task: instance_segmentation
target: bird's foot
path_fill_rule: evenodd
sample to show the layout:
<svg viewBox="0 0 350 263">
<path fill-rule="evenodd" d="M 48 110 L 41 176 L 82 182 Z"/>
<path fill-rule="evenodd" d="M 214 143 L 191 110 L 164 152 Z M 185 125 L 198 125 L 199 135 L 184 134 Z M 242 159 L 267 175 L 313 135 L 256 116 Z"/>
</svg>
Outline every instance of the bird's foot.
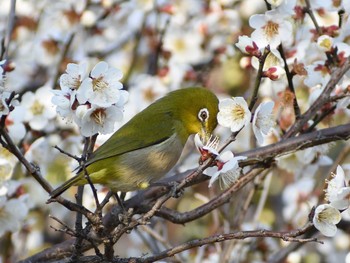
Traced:
<svg viewBox="0 0 350 263">
<path fill-rule="evenodd" d="M 184 192 L 184 189 L 182 188 L 178 188 L 179 183 L 175 181 L 169 183 L 169 186 L 171 186 L 171 192 L 170 192 L 172 197 L 174 198 L 178 198 L 182 196 Z"/>
<path fill-rule="evenodd" d="M 121 198 L 116 192 L 114 195 L 119 205 L 123 211 L 124 212 L 126 212 L 125 205 L 124 207 L 123 200 L 124 202 L 123 198 L 124 199 L 123 197 L 126 197 L 122 194 L 124 193 L 121 193 Z"/>
<path fill-rule="evenodd" d="M 122 210 L 122 212 L 118 214 L 118 218 L 120 223 L 126 226 L 131 222 L 131 219 L 133 215 L 133 209 L 131 208 L 128 210 Z"/>
<path fill-rule="evenodd" d="M 133 214 L 133 209 L 129 207 L 128 211 L 124 205 L 124 202 L 125 194 L 123 191 L 120 195 L 120 197 L 116 192 L 114 195 L 119 205 L 120 209 L 120 213 L 118 214 L 118 218 L 121 224 L 126 225 L 127 225 L 131 222 L 131 218 Z"/>
</svg>

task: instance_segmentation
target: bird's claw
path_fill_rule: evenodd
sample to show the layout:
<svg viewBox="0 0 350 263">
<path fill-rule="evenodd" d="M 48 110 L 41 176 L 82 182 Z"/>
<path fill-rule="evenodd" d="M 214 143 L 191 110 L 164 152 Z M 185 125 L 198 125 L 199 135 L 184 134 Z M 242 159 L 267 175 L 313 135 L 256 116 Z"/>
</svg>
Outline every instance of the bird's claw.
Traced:
<svg viewBox="0 0 350 263">
<path fill-rule="evenodd" d="M 169 183 L 169 186 L 171 186 L 171 192 L 170 192 L 172 197 L 174 198 L 178 198 L 182 196 L 184 192 L 184 189 L 180 188 L 178 188 L 179 183 L 175 181 Z"/>
</svg>

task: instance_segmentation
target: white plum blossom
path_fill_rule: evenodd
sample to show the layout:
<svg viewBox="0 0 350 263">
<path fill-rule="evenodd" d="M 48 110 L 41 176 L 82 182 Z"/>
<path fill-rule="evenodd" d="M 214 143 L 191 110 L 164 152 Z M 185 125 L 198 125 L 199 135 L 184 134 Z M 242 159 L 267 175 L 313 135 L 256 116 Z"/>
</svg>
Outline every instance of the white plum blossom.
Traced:
<svg viewBox="0 0 350 263">
<path fill-rule="evenodd" d="M 45 36 L 43 39 L 39 40 L 37 45 L 34 46 L 35 59 L 39 64 L 43 66 L 47 66 L 52 65 L 58 63 L 58 62 L 60 58 L 59 53 L 60 55 L 60 41 L 59 36 L 48 36 L 50 37 Z"/>
<path fill-rule="evenodd" d="M 203 58 L 203 54 L 202 50 L 201 45 L 203 41 L 203 37 L 200 33 L 196 31 L 192 31 L 188 32 L 178 31 L 176 30 L 170 33 L 165 35 L 163 47 L 166 50 L 171 52 L 171 59 L 175 62 L 187 64 L 195 63 L 199 61 Z"/>
<path fill-rule="evenodd" d="M 86 105 L 82 105 L 77 108 L 76 118 L 75 120 L 80 128 L 82 136 L 88 137 L 98 133 L 106 134 L 110 133 L 114 131 L 114 125 L 117 121 L 121 121 L 123 118 L 123 113 L 120 107 L 113 105 L 107 108 L 99 108 L 94 106 L 89 108 L 90 107 Z"/>
<path fill-rule="evenodd" d="M 213 136 L 211 135 L 207 141 L 203 143 L 203 140 L 207 138 L 201 138 L 199 134 L 197 133 L 194 138 L 195 145 L 199 152 L 201 153 L 200 162 L 204 162 L 205 161 L 211 157 L 215 157 L 219 155 L 219 154 L 217 150 L 219 142 L 219 138 L 217 136 Z"/>
<path fill-rule="evenodd" d="M 250 26 L 255 29 L 251 35 L 252 40 L 260 47 L 265 47 L 269 45 L 272 48 L 276 48 L 280 44 L 282 40 L 285 45 L 289 45 L 292 41 L 293 37 L 293 27 L 290 21 L 289 21 L 282 15 L 275 10 L 271 10 L 266 12 L 265 14 L 257 14 L 250 17 L 249 22 Z"/>
<path fill-rule="evenodd" d="M 336 171 L 336 174 L 332 174 L 332 179 L 328 181 L 326 181 L 328 185 L 326 191 L 326 198 L 330 203 L 332 206 L 336 208 L 341 210 L 346 209 L 348 209 L 350 205 L 350 176 L 347 174 L 345 174 L 343 169 L 339 164 Z"/>
<path fill-rule="evenodd" d="M 6 128 L 8 132 L 15 144 L 19 143 L 24 137 L 26 133 L 26 129 L 24 125 L 24 118 L 26 113 L 26 109 L 22 106 L 18 105 L 11 111 L 7 117 L 5 122 Z"/>
<path fill-rule="evenodd" d="M 50 86 L 44 86 L 40 88 L 34 93 L 32 92 L 27 92 L 22 96 L 21 105 L 26 109 L 24 119 L 29 125 L 32 129 L 37 130 L 42 130 L 48 125 L 49 121 L 53 119 L 57 115 L 51 102 L 52 94 Z"/>
<path fill-rule="evenodd" d="M 66 90 L 70 89 L 74 90 L 78 90 L 82 82 L 87 76 L 87 63 L 73 64 L 75 63 L 69 63 L 66 69 L 66 73 L 62 74 L 60 78 L 60 86 L 62 90 Z"/>
<path fill-rule="evenodd" d="M 168 88 L 160 77 L 147 74 L 142 74 L 137 77 L 130 86 L 130 99 L 135 101 L 129 101 L 136 106 L 138 111 L 142 110 L 150 104 L 161 97 L 162 97 L 168 92 Z"/>
<path fill-rule="evenodd" d="M 218 123 L 224 127 L 229 127 L 233 133 L 241 129 L 250 122 L 251 118 L 251 113 L 246 102 L 243 97 L 234 97 L 232 98 L 223 99 L 219 103 L 219 112 L 217 116 Z"/>
<path fill-rule="evenodd" d="M 319 85 L 319 86 L 323 87 L 327 84 L 331 77 L 330 74 L 330 70 L 326 65 L 325 67 L 324 62 L 320 61 L 316 61 L 311 65 L 305 67 L 305 68 L 307 72 L 307 76 L 304 80 L 304 84 L 311 88 L 312 88 Z"/>
<path fill-rule="evenodd" d="M 216 166 L 207 168 L 205 171 L 211 178 L 208 187 L 212 186 L 214 182 L 220 179 L 220 187 L 224 189 L 228 187 L 237 180 L 240 174 L 241 170 L 237 161 L 246 159 L 248 157 L 242 156 L 237 156 L 235 157 L 231 151 L 227 151 L 217 156 L 216 161 Z"/>
<path fill-rule="evenodd" d="M 264 138 L 268 133 L 275 123 L 275 121 L 274 117 L 272 113 L 274 105 L 274 101 L 267 101 L 269 102 L 264 102 L 259 105 L 255 112 L 252 123 L 253 125 L 253 131 L 257 140 L 260 145 L 264 142 Z"/>
<path fill-rule="evenodd" d="M 123 75 L 121 71 L 115 68 L 110 68 L 106 62 L 101 61 L 93 68 L 90 74 L 90 78 L 85 78 L 77 92 L 77 98 L 79 103 L 83 104 L 87 102 L 100 107 L 108 107 L 118 102 L 118 100 L 127 92 L 124 90 L 120 90 L 124 87 L 120 81 Z"/>
<path fill-rule="evenodd" d="M 60 78 L 61 90 L 53 90 L 52 104 L 56 105 L 56 110 L 59 115 L 69 120 L 73 120 L 79 127 L 83 136 L 91 136 L 99 132 L 103 134 L 111 133 L 114 129 L 115 122 L 123 119 L 123 108 L 128 98 L 129 93 L 125 90 L 121 90 L 123 86 L 120 80 L 122 77 L 122 72 L 115 68 L 109 67 L 107 63 L 102 61 L 97 64 L 92 70 L 87 78 L 86 67 L 84 63 L 78 64 L 68 64 L 66 71 Z"/>
<path fill-rule="evenodd" d="M 7 232 L 14 232 L 19 230 L 24 220 L 28 213 L 28 208 L 23 201 L 22 201 L 18 199 L 13 199 L 7 200 L 7 198 L 1 195 L 0 200 L 0 237 L 4 235 Z"/>
<path fill-rule="evenodd" d="M 340 223 L 341 217 L 340 211 L 332 206 L 328 204 L 322 204 L 324 205 L 320 205 L 315 209 L 315 213 L 313 219 L 313 223 L 316 228 L 324 235 L 330 237 L 332 237 L 336 235 L 337 229 L 336 224 Z"/>
</svg>

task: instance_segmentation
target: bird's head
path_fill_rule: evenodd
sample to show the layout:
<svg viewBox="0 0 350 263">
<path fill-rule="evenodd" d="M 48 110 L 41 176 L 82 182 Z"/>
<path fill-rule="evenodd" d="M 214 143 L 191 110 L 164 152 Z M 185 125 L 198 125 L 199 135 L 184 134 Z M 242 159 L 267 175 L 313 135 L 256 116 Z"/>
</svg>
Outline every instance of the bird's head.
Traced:
<svg viewBox="0 0 350 263">
<path fill-rule="evenodd" d="M 191 134 L 199 134 L 201 138 L 204 142 L 208 140 L 213 131 L 217 125 L 218 101 L 217 97 L 212 92 L 207 89 L 197 87 L 199 88 L 186 88 L 169 93 L 167 97 L 172 101 L 174 118 L 179 122 L 179 128 L 178 132 L 182 133 L 183 139 L 187 140 L 187 137 Z"/>
</svg>

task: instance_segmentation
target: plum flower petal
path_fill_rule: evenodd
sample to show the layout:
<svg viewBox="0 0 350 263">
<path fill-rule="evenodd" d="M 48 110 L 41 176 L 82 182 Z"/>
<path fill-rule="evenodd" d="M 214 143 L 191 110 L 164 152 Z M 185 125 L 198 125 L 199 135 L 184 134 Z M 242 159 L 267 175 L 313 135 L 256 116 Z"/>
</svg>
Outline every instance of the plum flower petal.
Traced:
<svg viewBox="0 0 350 263">
<path fill-rule="evenodd" d="M 259 105 L 255 112 L 253 119 L 253 131 L 257 140 L 260 145 L 264 142 L 264 138 L 268 133 L 275 123 L 272 113 L 274 105 L 274 101 L 270 101 L 268 102 L 264 102 Z"/>
<path fill-rule="evenodd" d="M 336 208 L 341 210 L 346 209 L 348 209 L 350 205 L 350 187 L 349 183 L 350 179 L 349 176 L 344 173 L 344 171 L 340 165 L 338 165 L 336 172 L 336 174 L 332 174 L 333 178 L 327 182 L 326 196 L 326 200 L 329 201 L 332 206 Z"/>
<path fill-rule="evenodd" d="M 328 204 L 322 204 L 324 205 L 320 205 L 315 209 L 315 213 L 313 219 L 313 223 L 316 228 L 324 235 L 330 237 L 335 236 L 337 229 L 336 224 L 340 222 L 341 218 L 341 214 L 340 213 L 337 209 L 332 206 Z"/>
</svg>

